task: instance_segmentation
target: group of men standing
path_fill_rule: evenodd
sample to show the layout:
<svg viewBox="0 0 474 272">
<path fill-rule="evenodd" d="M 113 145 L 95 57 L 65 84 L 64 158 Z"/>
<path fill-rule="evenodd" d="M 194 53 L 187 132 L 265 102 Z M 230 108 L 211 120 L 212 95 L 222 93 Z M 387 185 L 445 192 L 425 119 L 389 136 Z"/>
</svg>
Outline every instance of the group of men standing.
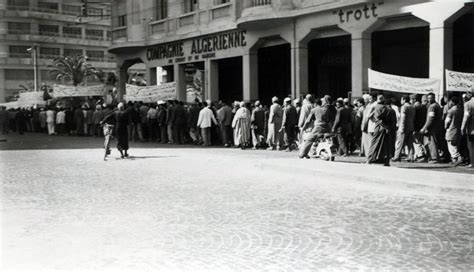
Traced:
<svg viewBox="0 0 474 272">
<path fill-rule="evenodd" d="M 302 145 L 300 149 L 300 158 L 307 158 L 312 145 L 326 133 L 336 133 L 339 153 L 346 156 L 359 147 L 361 156 L 367 156 L 367 163 L 379 163 L 389 166 L 391 161 L 400 161 L 404 153 L 408 162 L 425 161 L 431 163 L 450 162 L 455 165 L 466 164 L 472 168 L 474 149 L 474 89 L 463 96 L 463 102 L 458 96 L 452 96 L 443 109 L 437 102 L 433 93 L 421 96 L 415 94 L 402 96 L 400 108 L 393 104 L 393 99 L 387 99 L 382 95 L 365 95 L 352 106 L 347 99 L 338 99 L 334 107 L 330 96 L 326 96 L 316 102 L 310 94 L 306 97 L 301 110 L 299 125 L 302 133 Z"/>
</svg>

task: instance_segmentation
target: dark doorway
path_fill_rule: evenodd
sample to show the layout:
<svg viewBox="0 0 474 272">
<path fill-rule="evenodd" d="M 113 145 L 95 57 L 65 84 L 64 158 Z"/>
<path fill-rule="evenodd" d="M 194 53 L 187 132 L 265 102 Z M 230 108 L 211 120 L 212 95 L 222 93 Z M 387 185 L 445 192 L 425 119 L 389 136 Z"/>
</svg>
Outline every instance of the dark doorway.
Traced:
<svg viewBox="0 0 474 272">
<path fill-rule="evenodd" d="M 412 77 L 425 78 L 429 77 L 429 27 L 418 27 L 396 30 L 374 32 L 372 35 L 372 65 L 373 69 L 380 72 L 403 76 Z"/>
<path fill-rule="evenodd" d="M 228 103 L 235 101 L 241 101 L 243 98 L 243 83 L 242 78 L 243 74 L 242 67 L 242 57 L 236 57 L 223 59 L 218 60 L 218 81 L 219 99 L 224 101 Z"/>
<path fill-rule="evenodd" d="M 281 45 L 260 48 L 258 51 L 258 83 L 259 93 L 258 97 L 262 104 L 269 105 L 271 104 L 271 97 L 276 96 L 280 99 L 280 103 L 286 97 L 291 94 L 291 52 L 290 44 L 283 44 Z"/>
<path fill-rule="evenodd" d="M 342 36 L 317 39 L 313 40 L 308 43 L 308 79 L 309 93 L 315 94 L 318 98 L 326 95 L 330 95 L 334 98 L 341 97 L 347 97 L 347 93 L 351 90 L 351 38 L 349 34 Z"/>
<path fill-rule="evenodd" d="M 464 15 L 454 22 L 453 27 L 453 70 L 461 72 L 474 73 L 474 9 L 472 11 Z"/>
</svg>

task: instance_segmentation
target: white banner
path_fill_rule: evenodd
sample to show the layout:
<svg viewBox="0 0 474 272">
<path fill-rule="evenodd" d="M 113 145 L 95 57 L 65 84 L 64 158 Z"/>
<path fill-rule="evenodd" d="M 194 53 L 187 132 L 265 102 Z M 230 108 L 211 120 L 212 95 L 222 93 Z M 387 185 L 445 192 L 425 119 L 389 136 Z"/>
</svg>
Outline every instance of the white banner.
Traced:
<svg viewBox="0 0 474 272">
<path fill-rule="evenodd" d="M 74 86 L 58 85 L 54 85 L 53 88 L 53 97 L 57 98 L 58 97 L 74 97 L 95 96 L 103 96 L 104 86 L 105 85 L 87 86 Z"/>
<path fill-rule="evenodd" d="M 169 83 L 164 83 L 160 85 L 152 86 L 139 86 L 127 84 L 126 87 L 126 95 L 124 96 L 124 100 L 129 101 L 141 101 L 145 103 L 155 103 L 159 100 L 173 100 L 177 98 L 176 91 L 176 82 L 171 82 Z"/>
<path fill-rule="evenodd" d="M 12 109 L 12 108 L 14 109 L 20 107 L 18 101 L 14 101 L 12 102 L 0 103 L 0 106 L 3 106 L 7 108 L 5 109 Z"/>
<path fill-rule="evenodd" d="M 43 98 L 43 92 L 27 92 L 25 93 L 20 93 L 19 96 L 18 102 L 21 107 L 27 107 L 37 105 L 45 105 L 46 103 Z"/>
<path fill-rule="evenodd" d="M 396 92 L 407 93 L 414 93 L 425 94 L 431 92 L 438 94 L 440 90 L 440 79 L 430 79 L 405 77 L 378 72 L 371 69 L 369 69 L 369 87 L 371 88 L 390 91 Z"/>
<path fill-rule="evenodd" d="M 446 90 L 448 91 L 459 92 L 467 92 L 474 88 L 474 73 L 467 73 L 457 72 L 449 70 L 446 69 Z"/>
</svg>

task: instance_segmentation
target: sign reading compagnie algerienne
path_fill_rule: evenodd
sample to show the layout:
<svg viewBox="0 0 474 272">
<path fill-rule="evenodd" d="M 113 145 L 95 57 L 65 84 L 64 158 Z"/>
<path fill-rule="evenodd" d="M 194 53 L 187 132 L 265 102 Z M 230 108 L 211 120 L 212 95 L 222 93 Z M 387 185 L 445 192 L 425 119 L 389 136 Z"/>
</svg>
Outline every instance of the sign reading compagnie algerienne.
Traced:
<svg viewBox="0 0 474 272">
<path fill-rule="evenodd" d="M 237 31 L 212 35 L 209 36 L 196 38 L 191 40 L 190 52 L 184 52 L 184 43 L 183 41 L 159 45 L 153 47 L 146 50 L 146 56 L 149 61 L 153 60 L 168 59 L 169 63 L 185 61 L 187 56 L 188 61 L 214 57 L 215 57 L 215 52 L 234 48 L 243 47 L 247 45 L 245 37 L 247 31 L 243 30 L 241 31 Z"/>
</svg>

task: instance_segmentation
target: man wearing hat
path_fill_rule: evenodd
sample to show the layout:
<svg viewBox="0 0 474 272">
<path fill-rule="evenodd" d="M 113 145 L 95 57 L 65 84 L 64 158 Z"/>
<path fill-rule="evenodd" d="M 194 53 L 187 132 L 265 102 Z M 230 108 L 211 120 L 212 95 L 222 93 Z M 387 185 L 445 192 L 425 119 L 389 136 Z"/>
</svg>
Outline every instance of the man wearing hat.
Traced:
<svg viewBox="0 0 474 272">
<path fill-rule="evenodd" d="M 466 99 L 467 101 L 464 105 L 464 114 L 461 129 L 462 134 L 467 135 L 467 142 L 469 153 L 470 163 L 467 167 L 474 168 L 474 97 L 473 99 L 474 93 L 474 88 L 471 88 L 469 92 L 466 95 Z"/>
<path fill-rule="evenodd" d="M 291 103 L 291 99 L 288 97 L 284 99 L 284 103 L 283 116 L 281 131 L 285 132 L 284 133 L 284 138 L 287 151 L 292 151 L 294 148 L 294 144 L 296 140 L 296 130 L 298 123 L 298 117 L 296 109 Z"/>
</svg>

